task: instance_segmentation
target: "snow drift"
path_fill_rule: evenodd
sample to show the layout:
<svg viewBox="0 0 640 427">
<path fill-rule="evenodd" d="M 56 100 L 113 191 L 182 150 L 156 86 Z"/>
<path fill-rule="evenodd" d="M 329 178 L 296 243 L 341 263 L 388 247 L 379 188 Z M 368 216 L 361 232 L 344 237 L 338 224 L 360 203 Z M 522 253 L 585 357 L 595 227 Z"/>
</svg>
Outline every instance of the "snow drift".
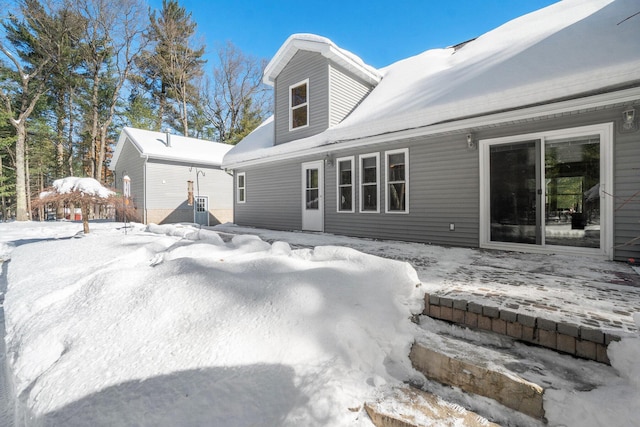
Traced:
<svg viewBox="0 0 640 427">
<path fill-rule="evenodd" d="M 343 425 L 366 417 L 360 411 L 365 400 L 374 396 L 378 385 L 399 382 L 412 374 L 407 355 L 413 339 L 413 324 L 407 319 L 421 308 L 417 274 L 408 264 L 387 260 L 338 247 L 293 250 L 284 242 L 269 244 L 253 236 L 236 236 L 227 244 L 213 232 L 173 226 L 149 226 L 149 231 L 123 235 L 121 231 L 103 229 L 84 237 L 21 245 L 14 250 L 9 270 L 6 317 L 8 357 L 14 373 L 19 419 L 26 425 L 257 425 Z M 34 270 L 33 259 L 41 260 Z"/>
</svg>

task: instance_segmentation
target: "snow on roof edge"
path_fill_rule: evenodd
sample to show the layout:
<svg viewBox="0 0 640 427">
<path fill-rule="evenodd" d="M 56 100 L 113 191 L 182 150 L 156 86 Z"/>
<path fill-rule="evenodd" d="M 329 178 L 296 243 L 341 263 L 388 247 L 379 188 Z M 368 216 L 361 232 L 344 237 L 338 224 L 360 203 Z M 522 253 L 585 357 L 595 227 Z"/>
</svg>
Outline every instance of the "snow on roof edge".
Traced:
<svg viewBox="0 0 640 427">
<path fill-rule="evenodd" d="M 280 159 L 288 152 L 292 158 L 310 149 L 329 144 L 434 126 L 440 123 L 466 122 L 468 117 L 488 117 L 507 111 L 521 111 L 540 105 L 551 111 L 560 103 L 567 100 L 575 100 L 574 107 L 579 108 L 580 99 L 587 100 L 600 93 L 617 93 L 640 79 L 640 26 L 617 24 L 637 8 L 635 0 L 565 0 L 510 21 L 484 34 L 460 49 L 432 49 L 412 57 L 403 59 L 381 70 L 385 77 L 372 92 L 343 122 L 316 135 L 271 147 L 263 144 L 254 152 L 244 149 L 244 140 L 224 158 L 225 165 L 264 161 L 268 158 Z"/>
<path fill-rule="evenodd" d="M 265 68 L 263 75 L 263 82 L 272 87 L 277 76 L 295 54 L 299 50 L 306 50 L 319 53 L 326 57 L 335 61 L 339 64 L 371 84 L 376 84 L 382 79 L 382 74 L 375 68 L 368 65 L 358 56 L 346 50 L 339 47 L 332 41 L 325 37 L 307 33 L 296 33 L 288 37 Z"/>
<path fill-rule="evenodd" d="M 234 147 L 232 145 L 173 134 L 170 135 L 170 147 L 166 142 L 166 133 L 130 127 L 123 127 L 113 156 L 109 165 L 110 170 L 114 170 L 122 150 L 122 147 L 128 138 L 141 156 L 153 159 L 185 163 L 194 163 L 208 165 L 221 168 L 224 155 Z"/>
</svg>

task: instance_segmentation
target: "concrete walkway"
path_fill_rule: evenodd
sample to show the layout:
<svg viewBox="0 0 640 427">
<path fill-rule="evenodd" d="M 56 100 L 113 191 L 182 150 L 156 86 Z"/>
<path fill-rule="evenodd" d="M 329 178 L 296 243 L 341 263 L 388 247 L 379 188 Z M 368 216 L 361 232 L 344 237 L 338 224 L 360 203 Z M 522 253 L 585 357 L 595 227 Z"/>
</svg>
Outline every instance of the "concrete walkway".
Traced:
<svg viewBox="0 0 640 427">
<path fill-rule="evenodd" d="M 354 238 L 320 233 L 290 232 L 275 231 L 223 224 L 212 228 L 217 231 L 235 234 L 256 234 L 266 241 L 286 241 L 293 247 L 309 247 L 327 245 L 347 246 L 369 254 L 408 262 L 415 268 L 426 293 L 493 307 L 499 310 L 510 310 L 555 322 L 600 330 L 613 335 L 622 336 L 639 331 L 632 314 L 640 312 L 640 269 L 624 263 L 577 256 L 528 254 L 513 252 L 444 247 L 413 243 Z"/>
</svg>

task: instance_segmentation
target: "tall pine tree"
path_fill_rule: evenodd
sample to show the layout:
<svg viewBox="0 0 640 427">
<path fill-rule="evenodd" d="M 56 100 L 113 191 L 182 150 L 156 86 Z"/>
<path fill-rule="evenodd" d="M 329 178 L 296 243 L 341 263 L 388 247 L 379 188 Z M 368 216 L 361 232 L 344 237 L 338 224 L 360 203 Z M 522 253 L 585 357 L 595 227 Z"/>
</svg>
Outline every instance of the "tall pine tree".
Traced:
<svg viewBox="0 0 640 427">
<path fill-rule="evenodd" d="M 14 147 L 16 182 L 16 220 L 21 221 L 30 220 L 27 202 L 28 198 L 26 151 L 27 123 L 38 102 L 47 91 L 47 82 L 51 72 L 55 48 L 56 28 L 66 28 L 66 25 L 58 25 L 58 20 L 66 20 L 66 15 L 60 13 L 61 5 L 63 9 L 65 4 L 47 5 L 36 0 L 20 0 L 19 5 L 20 16 L 10 15 L 3 23 L 8 45 L 4 40 L 0 40 L 0 50 L 6 59 L 2 64 L 6 75 L 13 78 L 2 81 L 2 90 L 0 90 L 0 98 L 3 102 L 2 106 L 9 117 L 9 123 L 15 128 L 16 138 Z"/>
<path fill-rule="evenodd" d="M 171 123 L 175 120 L 175 124 L 185 136 L 189 136 L 189 113 L 198 95 L 196 79 L 203 74 L 203 66 L 205 62 L 202 58 L 205 50 L 204 46 L 192 47 L 197 24 L 192 20 L 191 15 L 174 0 L 163 0 L 162 8 L 159 14 L 152 12 L 150 16 L 149 38 L 152 48 L 143 53 L 138 61 L 140 75 L 138 79 L 152 96 L 157 109 L 155 130 L 161 130 L 164 124 Z"/>
</svg>

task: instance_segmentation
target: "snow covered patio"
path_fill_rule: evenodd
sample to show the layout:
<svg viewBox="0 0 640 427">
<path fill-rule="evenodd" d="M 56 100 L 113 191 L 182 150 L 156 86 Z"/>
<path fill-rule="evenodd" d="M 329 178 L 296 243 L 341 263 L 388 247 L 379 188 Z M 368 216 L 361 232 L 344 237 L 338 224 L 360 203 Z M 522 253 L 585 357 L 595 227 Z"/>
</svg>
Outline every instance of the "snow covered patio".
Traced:
<svg viewBox="0 0 640 427">
<path fill-rule="evenodd" d="M 372 425 L 362 405 L 380 398 L 402 384 L 425 382 L 410 365 L 409 354 L 413 341 L 450 327 L 421 315 L 419 327 L 409 319 L 424 309 L 424 293 L 437 297 L 439 306 L 447 306 L 447 298 L 503 311 L 625 336 L 613 352 L 612 366 L 565 356 L 545 356 L 559 371 L 574 367 L 599 388 L 553 389 L 544 395 L 549 425 L 582 426 L 628 425 L 632 422 L 638 396 L 640 342 L 637 331 L 640 296 L 637 271 L 625 264 L 564 256 L 520 254 L 359 239 L 316 233 L 280 232 L 223 225 L 203 230 L 188 225 L 136 227 L 125 234 L 120 223 L 95 223 L 89 236 L 79 236 L 80 223 L 0 223 L 1 291 L 5 290 L 7 364 L 13 377 L 8 386 L 0 377 L 0 416 L 9 426 L 56 425 L 273 425 Z M 540 425 L 535 419 L 515 417 L 476 397 L 474 405 L 503 425 Z M 449 398 L 450 389 L 428 384 L 439 396 Z M 533 347 L 518 345 L 521 355 L 538 352 Z M 495 345 L 496 341 L 483 337 L 477 339 Z M 477 334 L 460 328 L 465 337 Z"/>
<path fill-rule="evenodd" d="M 373 255 L 408 262 L 415 268 L 425 293 L 502 309 L 508 309 L 557 322 L 597 329 L 617 335 L 624 335 L 630 332 L 638 332 L 632 314 L 640 311 L 640 267 L 623 263 L 583 257 L 441 247 L 414 243 L 363 239 L 319 233 L 283 232 L 224 224 L 217 226 L 214 230 L 237 234 L 256 234 L 266 241 L 286 241 L 294 247 L 310 247 L 324 245 L 346 246 Z"/>
</svg>

